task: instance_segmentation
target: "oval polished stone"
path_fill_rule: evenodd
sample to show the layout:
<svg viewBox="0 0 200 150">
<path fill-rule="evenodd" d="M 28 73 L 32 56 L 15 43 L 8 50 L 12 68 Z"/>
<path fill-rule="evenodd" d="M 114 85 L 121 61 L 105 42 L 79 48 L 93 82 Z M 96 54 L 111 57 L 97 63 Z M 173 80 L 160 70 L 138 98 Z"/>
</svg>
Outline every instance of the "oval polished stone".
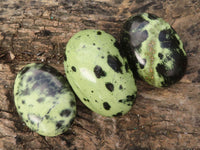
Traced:
<svg viewBox="0 0 200 150">
<path fill-rule="evenodd" d="M 33 63 L 25 66 L 18 74 L 15 81 L 14 88 L 14 99 L 17 110 L 19 114 L 22 118 L 25 123 L 31 130 L 36 132 L 44 136 L 55 136 L 63 133 L 68 130 L 72 123 L 75 117 L 76 111 L 76 104 L 75 97 L 70 87 L 66 78 L 54 68 L 50 66 L 42 64 L 37 64 Z"/>
<path fill-rule="evenodd" d="M 158 87 L 165 87 L 170 85 L 180 80 L 183 76 L 186 70 L 187 62 L 186 52 L 184 51 L 183 44 L 176 32 L 169 24 L 162 19 L 152 14 L 145 13 L 130 17 L 124 24 L 121 33 L 121 51 L 128 59 L 129 65 L 135 76 L 138 76 L 149 84 Z"/>
</svg>

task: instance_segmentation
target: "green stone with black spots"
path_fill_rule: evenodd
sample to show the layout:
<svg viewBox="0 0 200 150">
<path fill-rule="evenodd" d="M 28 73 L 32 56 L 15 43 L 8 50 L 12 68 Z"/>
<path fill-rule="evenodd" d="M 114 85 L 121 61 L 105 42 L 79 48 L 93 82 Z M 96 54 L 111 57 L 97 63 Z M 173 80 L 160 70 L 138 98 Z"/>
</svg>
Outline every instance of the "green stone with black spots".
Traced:
<svg viewBox="0 0 200 150">
<path fill-rule="evenodd" d="M 184 74 L 187 66 L 187 61 L 186 52 L 184 51 L 183 44 L 176 32 L 169 24 L 162 19 L 152 14 L 145 13 L 130 17 L 124 24 L 121 33 L 121 43 L 122 49 L 121 53 L 128 58 L 129 65 L 135 76 L 138 76 L 151 85 L 158 87 L 165 87 L 170 85 L 180 80 Z"/>
<path fill-rule="evenodd" d="M 67 44 L 65 54 L 65 58 L 64 65 L 66 74 L 71 86 L 77 95 L 84 104 L 93 111 L 104 116 L 119 116 L 124 114 L 128 112 L 131 108 L 133 104 L 136 97 L 136 87 L 132 72 L 129 68 L 127 60 L 121 56 L 118 49 L 119 45 L 115 38 L 109 34 L 103 31 L 99 30 L 82 30 L 74 35 Z"/>
<path fill-rule="evenodd" d="M 55 136 L 63 133 L 68 130 L 72 123 L 75 117 L 76 111 L 76 104 L 75 97 L 67 80 L 62 74 L 52 67 L 48 65 L 42 64 L 33 63 L 25 66 L 17 75 L 14 86 L 14 99 L 17 110 L 19 114 L 22 118 L 25 123 L 31 130 L 36 132 L 44 136 Z"/>
</svg>

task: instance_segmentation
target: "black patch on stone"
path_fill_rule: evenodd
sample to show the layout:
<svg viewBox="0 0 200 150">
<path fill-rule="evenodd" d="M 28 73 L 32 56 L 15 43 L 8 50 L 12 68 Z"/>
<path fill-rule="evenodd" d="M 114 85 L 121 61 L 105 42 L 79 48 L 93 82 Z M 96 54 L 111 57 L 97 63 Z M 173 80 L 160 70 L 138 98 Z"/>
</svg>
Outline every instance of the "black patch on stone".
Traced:
<svg viewBox="0 0 200 150">
<path fill-rule="evenodd" d="M 121 48 L 119 42 L 115 41 L 114 44 L 114 46 L 118 49 L 120 49 Z"/>
<path fill-rule="evenodd" d="M 28 88 L 24 90 L 22 90 L 20 95 L 27 96 L 25 95 L 30 95 L 30 90 Z"/>
<path fill-rule="evenodd" d="M 103 70 L 101 66 L 96 65 L 94 69 L 94 72 L 97 78 L 105 77 L 106 75 L 105 71 Z"/>
<path fill-rule="evenodd" d="M 176 31 L 172 28 L 173 29 L 168 29 L 160 31 L 159 36 L 159 40 L 161 43 L 161 47 L 164 48 L 171 49 L 175 49 L 179 48 L 179 44 L 180 44 L 179 40 L 177 39 L 175 35 L 176 33 Z"/>
<path fill-rule="evenodd" d="M 101 35 L 103 33 L 101 31 L 97 31 L 97 35 Z"/>
<path fill-rule="evenodd" d="M 76 71 L 76 67 L 72 66 L 71 68 L 75 73 Z"/>
<path fill-rule="evenodd" d="M 32 77 L 29 77 L 27 80 L 27 82 L 30 82 L 32 79 Z"/>
<path fill-rule="evenodd" d="M 89 102 L 89 99 L 83 98 L 84 101 Z"/>
<path fill-rule="evenodd" d="M 38 98 L 37 101 L 38 102 L 40 103 L 44 101 L 46 99 L 42 98 Z"/>
<path fill-rule="evenodd" d="M 71 115 L 71 110 L 67 109 L 63 110 L 62 110 L 60 114 L 60 116 L 65 117 L 69 117 L 70 113 Z"/>
<path fill-rule="evenodd" d="M 143 65 L 144 64 L 142 64 L 138 62 L 141 69 L 145 69 L 144 68 L 145 65 L 146 64 L 146 60 L 147 59 L 143 59 L 143 60 L 145 63 L 145 64 Z"/>
<path fill-rule="evenodd" d="M 114 88 L 114 85 L 111 83 L 106 83 L 105 85 L 107 89 L 111 92 L 113 92 Z"/>
<path fill-rule="evenodd" d="M 25 104 L 25 100 L 22 100 L 22 104 Z"/>
<path fill-rule="evenodd" d="M 93 89 L 91 92 L 92 93 L 94 93 Z"/>
<path fill-rule="evenodd" d="M 45 115 L 45 117 L 47 120 L 51 117 L 49 115 Z"/>
<path fill-rule="evenodd" d="M 127 103 L 129 101 L 133 102 L 135 98 L 135 96 L 133 95 L 128 95 L 127 98 Z"/>
<path fill-rule="evenodd" d="M 163 55 L 164 54 L 160 53 L 158 55 L 160 59 L 163 59 Z"/>
<path fill-rule="evenodd" d="M 168 67 L 163 64 L 159 64 L 156 66 L 156 70 L 158 73 L 158 75 L 164 78 L 164 82 L 162 82 L 162 86 L 165 87 L 170 85 L 180 80 L 183 76 L 186 70 L 187 64 L 187 58 L 183 53 L 179 53 L 183 51 L 178 52 L 177 50 L 173 51 L 172 50 L 171 56 L 170 56 L 172 60 L 170 61 L 174 60 L 173 63 L 173 67 L 172 69 L 168 69 Z"/>
<path fill-rule="evenodd" d="M 21 76 L 25 73 L 30 69 L 30 67 L 26 67 L 24 68 L 23 68 L 20 74 Z"/>
<path fill-rule="evenodd" d="M 117 117 L 122 116 L 122 112 L 118 112 L 118 113 L 113 115 L 113 117 Z"/>
<path fill-rule="evenodd" d="M 56 127 L 57 129 L 61 128 L 64 122 L 65 121 L 61 120 L 56 123 Z"/>
<path fill-rule="evenodd" d="M 129 68 L 129 66 L 127 62 L 126 61 L 125 66 L 126 72 L 128 72 Z"/>
<path fill-rule="evenodd" d="M 111 107 L 108 102 L 104 102 L 103 105 L 104 109 L 106 110 L 110 110 Z"/>
<path fill-rule="evenodd" d="M 77 104 L 72 100 L 70 102 L 70 106 L 73 107 Z"/>
<path fill-rule="evenodd" d="M 155 20 L 159 18 L 155 15 L 153 14 L 148 14 L 148 18 L 152 20 Z"/>
<path fill-rule="evenodd" d="M 122 90 L 123 88 L 122 84 L 121 86 L 120 84 L 119 89 Z"/>
<path fill-rule="evenodd" d="M 108 55 L 107 60 L 108 65 L 116 72 L 118 73 L 122 73 L 121 66 L 122 68 L 122 64 L 119 60 L 118 57 L 114 56 Z"/>
<path fill-rule="evenodd" d="M 121 99 L 122 100 L 118 100 L 118 102 L 123 103 L 123 100 Z"/>
<path fill-rule="evenodd" d="M 70 118 L 69 125 L 73 125 L 71 124 L 73 123 L 75 118 L 72 118 L 71 120 Z"/>
<path fill-rule="evenodd" d="M 96 48 L 99 50 L 102 48 L 98 47 Z"/>
<path fill-rule="evenodd" d="M 46 65 L 44 65 L 39 69 L 43 71 L 41 72 L 45 71 L 49 73 L 50 74 L 54 75 L 58 77 L 63 76 L 63 75 L 54 68 L 50 66 L 45 64 Z"/>
<path fill-rule="evenodd" d="M 97 44 L 93 43 L 93 47 L 94 46 Z"/>
<path fill-rule="evenodd" d="M 65 53 L 64 56 L 64 61 L 67 61 L 67 57 Z"/>
</svg>

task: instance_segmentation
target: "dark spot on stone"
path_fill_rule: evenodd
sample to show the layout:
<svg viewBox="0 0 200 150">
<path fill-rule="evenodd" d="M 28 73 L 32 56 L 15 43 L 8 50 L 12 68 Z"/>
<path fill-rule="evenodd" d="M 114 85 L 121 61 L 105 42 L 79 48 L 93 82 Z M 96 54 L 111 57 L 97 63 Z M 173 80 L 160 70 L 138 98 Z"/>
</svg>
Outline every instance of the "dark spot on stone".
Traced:
<svg viewBox="0 0 200 150">
<path fill-rule="evenodd" d="M 22 100 L 22 104 L 25 104 L 25 100 Z"/>
<path fill-rule="evenodd" d="M 67 57 L 65 53 L 64 56 L 64 61 L 67 61 Z"/>
<path fill-rule="evenodd" d="M 71 120 L 70 118 L 69 125 L 73 125 L 71 124 L 73 123 L 75 118 L 72 118 Z"/>
<path fill-rule="evenodd" d="M 148 16 L 149 19 L 154 20 L 158 19 L 158 17 L 156 15 L 152 14 L 149 13 Z"/>
<path fill-rule="evenodd" d="M 108 102 L 104 102 L 103 105 L 104 109 L 106 110 L 110 110 L 111 107 Z"/>
<path fill-rule="evenodd" d="M 64 122 L 65 121 L 61 120 L 56 123 L 56 128 L 58 129 L 62 127 Z"/>
<path fill-rule="evenodd" d="M 34 78 L 36 81 L 43 80 L 43 78 L 45 82 L 47 79 L 44 73 L 42 71 L 38 73 L 34 76 Z"/>
<path fill-rule="evenodd" d="M 160 31 L 159 36 L 159 40 L 162 48 L 172 49 L 176 49 L 179 48 L 179 44 L 180 44 L 179 40 L 177 39 L 175 35 L 176 33 L 177 32 L 173 29 L 168 29 Z"/>
<path fill-rule="evenodd" d="M 72 100 L 70 102 L 70 106 L 73 107 L 77 104 Z"/>
<path fill-rule="evenodd" d="M 101 31 L 97 31 L 97 35 L 101 35 L 103 33 Z"/>
<path fill-rule="evenodd" d="M 94 72 L 97 78 L 105 77 L 106 75 L 105 71 L 101 68 L 101 66 L 96 65 L 94 69 Z"/>
<path fill-rule="evenodd" d="M 115 117 L 122 116 L 122 112 L 117 112 L 119 113 L 112 115 Z"/>
<path fill-rule="evenodd" d="M 76 67 L 72 66 L 71 68 L 75 73 L 76 71 Z"/>
<path fill-rule="evenodd" d="M 123 103 L 123 100 L 118 100 L 118 102 Z"/>
<path fill-rule="evenodd" d="M 51 117 L 49 115 L 45 115 L 45 117 L 47 120 Z"/>
<path fill-rule="evenodd" d="M 167 71 L 164 65 L 162 64 L 157 64 L 156 68 L 157 72 L 161 75 L 166 75 L 167 73 Z"/>
<path fill-rule="evenodd" d="M 97 102 L 99 101 L 95 100 L 96 103 L 99 103 Z"/>
<path fill-rule="evenodd" d="M 114 88 L 114 85 L 111 83 L 106 83 L 105 85 L 107 89 L 111 92 L 113 92 Z"/>
<path fill-rule="evenodd" d="M 144 59 L 143 58 L 144 64 L 139 63 L 139 60 L 138 62 L 141 69 L 144 69 L 144 67 L 146 63 L 146 59 Z"/>
<path fill-rule="evenodd" d="M 93 89 L 91 92 L 92 93 L 94 93 Z"/>
<path fill-rule="evenodd" d="M 173 65 L 171 69 L 168 68 L 165 64 L 166 63 L 161 63 L 156 66 L 156 70 L 158 73 L 158 75 L 163 77 L 164 81 L 163 83 L 162 81 L 162 86 L 165 87 L 170 85 L 180 80 L 183 76 L 186 70 L 187 64 L 187 58 L 183 53 L 182 51 L 182 54 L 180 49 L 179 53 L 176 49 L 174 52 L 173 50 L 170 56 L 169 56 L 172 60 L 170 61 L 173 61 Z"/>
<path fill-rule="evenodd" d="M 30 67 L 26 67 L 24 68 L 23 68 L 20 74 L 21 76 L 25 73 L 30 69 Z"/>
<path fill-rule="evenodd" d="M 94 46 L 97 44 L 93 43 L 93 47 Z"/>
<path fill-rule="evenodd" d="M 89 99 L 83 98 L 84 101 L 89 102 Z"/>
<path fill-rule="evenodd" d="M 123 88 L 122 84 L 121 86 L 120 84 L 119 89 L 122 90 Z"/>
<path fill-rule="evenodd" d="M 103 59 L 104 59 L 104 56 L 100 57 Z"/>
<path fill-rule="evenodd" d="M 32 79 L 32 77 L 29 77 L 27 80 L 27 82 L 30 82 Z"/>
<path fill-rule="evenodd" d="M 129 66 L 127 62 L 126 61 L 125 66 L 126 72 L 128 72 L 129 68 Z"/>
<path fill-rule="evenodd" d="M 122 73 L 121 66 L 122 68 L 122 64 L 119 60 L 118 57 L 114 56 L 108 55 L 107 60 L 108 65 L 116 72 L 118 73 Z"/>
<path fill-rule="evenodd" d="M 18 113 L 22 116 L 24 114 L 21 112 Z"/>
<path fill-rule="evenodd" d="M 160 53 L 158 55 L 160 59 L 163 59 L 163 55 L 164 54 Z"/>
<path fill-rule="evenodd" d="M 62 110 L 60 114 L 60 116 L 65 117 L 69 117 L 70 113 L 71 115 L 71 110 L 67 109 L 63 110 Z"/>
<path fill-rule="evenodd" d="M 18 106 L 18 110 L 19 109 L 22 107 Z"/>
<path fill-rule="evenodd" d="M 114 46 L 118 49 L 120 49 L 120 45 L 119 42 L 115 41 L 114 44 Z"/>
<path fill-rule="evenodd" d="M 135 98 L 135 96 L 133 95 L 128 95 L 127 97 L 127 101 L 129 101 L 133 102 Z"/>
<path fill-rule="evenodd" d="M 39 98 L 38 97 L 37 102 L 41 103 L 46 99 L 44 98 Z"/>
<path fill-rule="evenodd" d="M 25 95 L 30 95 L 30 90 L 28 88 L 24 90 L 22 90 L 20 95 L 27 96 Z"/>
<path fill-rule="evenodd" d="M 96 48 L 99 50 L 102 48 L 98 47 Z"/>
</svg>

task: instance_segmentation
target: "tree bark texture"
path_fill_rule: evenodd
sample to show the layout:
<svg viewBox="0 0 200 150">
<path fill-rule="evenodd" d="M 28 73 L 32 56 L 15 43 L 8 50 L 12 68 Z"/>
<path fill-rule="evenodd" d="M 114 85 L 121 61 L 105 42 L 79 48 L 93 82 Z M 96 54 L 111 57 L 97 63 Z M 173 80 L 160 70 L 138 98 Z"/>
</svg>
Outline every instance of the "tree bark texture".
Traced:
<svg viewBox="0 0 200 150">
<path fill-rule="evenodd" d="M 94 150 L 175 150 L 181 149 L 188 150 L 200 149 L 200 43 L 200 1 L 198 0 L 125 0 L 56 0 L 30 0 L 24 1 L 0 0 L 0 150 L 42 149 L 43 150 L 54 149 L 62 150 L 66 149 L 73 150 L 83 150 L 87 149 Z M 71 128 L 64 134 L 54 137 L 43 137 L 34 132 L 30 131 L 21 120 L 15 109 L 13 94 L 13 86 L 16 75 L 21 68 L 25 65 L 32 62 L 44 62 L 53 66 L 64 74 L 63 57 L 66 43 L 73 34 L 84 29 L 100 29 L 112 34 L 117 40 L 119 37 L 120 29 L 124 21 L 130 16 L 143 12 L 149 12 L 163 18 L 175 29 L 183 41 L 188 58 L 188 65 L 186 73 L 181 81 L 167 88 L 155 88 L 146 84 L 145 82 L 137 80 L 138 93 L 136 101 L 130 112 L 124 116 L 112 118 L 103 117 L 89 110 L 78 99 L 77 104 L 77 116 Z"/>
</svg>

